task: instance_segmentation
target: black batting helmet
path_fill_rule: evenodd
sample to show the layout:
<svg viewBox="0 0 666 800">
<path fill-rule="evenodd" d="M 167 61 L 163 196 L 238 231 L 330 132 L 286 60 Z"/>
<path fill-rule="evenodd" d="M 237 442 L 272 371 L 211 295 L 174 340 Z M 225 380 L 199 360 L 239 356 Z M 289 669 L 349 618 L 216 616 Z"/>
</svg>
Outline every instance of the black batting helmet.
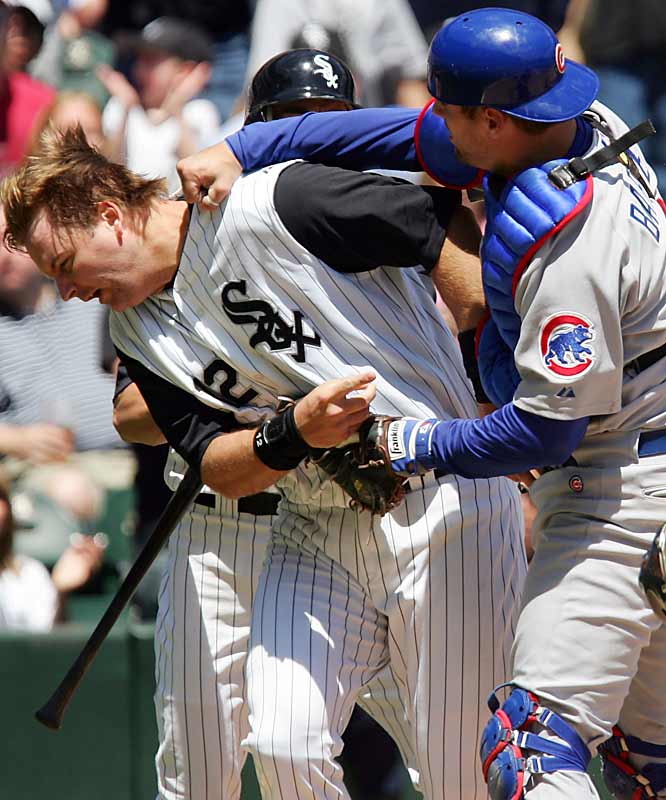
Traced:
<svg viewBox="0 0 666 800">
<path fill-rule="evenodd" d="M 271 117 L 270 108 L 276 105 L 304 99 L 328 99 L 341 101 L 356 109 L 354 82 L 351 72 L 344 62 L 332 54 L 322 50 L 303 48 L 282 52 L 273 57 L 258 70 L 251 83 L 248 94 L 246 124 L 258 121 L 268 121 Z"/>
</svg>

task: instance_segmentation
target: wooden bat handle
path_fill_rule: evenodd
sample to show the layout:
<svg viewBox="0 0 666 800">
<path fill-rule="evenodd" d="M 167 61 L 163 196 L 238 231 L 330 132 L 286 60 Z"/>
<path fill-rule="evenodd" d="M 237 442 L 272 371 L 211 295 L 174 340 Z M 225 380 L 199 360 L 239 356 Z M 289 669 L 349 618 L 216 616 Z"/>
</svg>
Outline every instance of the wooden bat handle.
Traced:
<svg viewBox="0 0 666 800">
<path fill-rule="evenodd" d="M 179 521 L 202 488 L 199 476 L 195 470 L 189 468 L 156 524 L 154 530 L 131 568 L 95 629 L 59 685 L 48 700 L 35 714 L 37 720 L 50 729 L 57 730 L 61 727 L 64 714 L 77 688 L 93 661 L 99 649 L 150 567 Z"/>
</svg>

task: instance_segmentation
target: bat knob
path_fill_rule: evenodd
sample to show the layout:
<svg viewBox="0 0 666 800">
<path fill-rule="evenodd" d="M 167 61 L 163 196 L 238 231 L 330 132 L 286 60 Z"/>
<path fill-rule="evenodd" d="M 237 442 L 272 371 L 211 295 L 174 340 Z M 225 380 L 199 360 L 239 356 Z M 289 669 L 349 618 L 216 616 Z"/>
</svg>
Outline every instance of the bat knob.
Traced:
<svg viewBox="0 0 666 800">
<path fill-rule="evenodd" d="M 46 727 L 52 730 L 57 730 L 61 729 L 62 719 L 55 716 L 47 704 L 35 712 L 34 716 L 36 720 Z"/>
</svg>

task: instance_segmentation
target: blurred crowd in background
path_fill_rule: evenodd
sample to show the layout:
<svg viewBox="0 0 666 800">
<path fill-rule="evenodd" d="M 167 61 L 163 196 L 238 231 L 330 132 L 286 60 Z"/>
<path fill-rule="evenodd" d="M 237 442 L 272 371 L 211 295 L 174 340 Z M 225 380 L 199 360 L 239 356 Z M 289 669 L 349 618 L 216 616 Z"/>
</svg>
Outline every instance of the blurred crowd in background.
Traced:
<svg viewBox="0 0 666 800">
<path fill-rule="evenodd" d="M 90 141 L 108 156 L 145 175 L 168 177 L 170 191 L 178 190 L 177 160 L 216 142 L 242 124 L 246 87 L 255 70 L 278 51 L 304 46 L 329 50 L 346 61 L 354 72 L 360 104 L 422 106 L 428 99 L 425 74 L 429 38 L 447 18 L 486 4 L 459 0 L 165 0 L 0 0 L 0 173 L 7 174 L 30 153 L 45 125 L 82 126 Z M 106 331 L 106 312 L 97 302 L 64 304 L 26 255 L 11 252 L 0 247 L 0 628 L 45 631 L 67 616 L 67 596 L 98 590 L 121 577 L 134 553 L 118 546 L 117 538 L 142 543 L 170 495 L 162 480 L 164 447 L 128 446 L 120 440 L 112 425 L 115 358 Z M 526 0 L 502 4 L 540 16 L 559 33 L 567 54 L 592 66 L 601 75 L 601 98 L 632 125 L 650 116 L 659 131 L 644 147 L 666 188 L 666 2 L 655 0 Z M 154 613 L 156 584 L 148 582 L 140 595 L 134 612 L 146 619 Z"/>
</svg>

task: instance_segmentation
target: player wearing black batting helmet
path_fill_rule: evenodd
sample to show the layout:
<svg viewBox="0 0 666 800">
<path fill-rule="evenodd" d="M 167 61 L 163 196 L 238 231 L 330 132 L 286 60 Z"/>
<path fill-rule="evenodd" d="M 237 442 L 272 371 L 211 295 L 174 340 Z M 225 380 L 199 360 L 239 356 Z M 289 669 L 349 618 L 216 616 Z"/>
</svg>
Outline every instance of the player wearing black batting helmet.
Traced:
<svg viewBox="0 0 666 800">
<path fill-rule="evenodd" d="M 263 65 L 252 80 L 248 94 L 246 124 L 259 121 L 268 121 L 287 116 L 300 115 L 305 111 L 346 110 L 356 108 L 354 80 L 351 71 L 341 59 L 325 51 L 307 48 L 299 48 L 276 55 Z M 313 101 L 322 101 L 314 106 Z"/>
</svg>

